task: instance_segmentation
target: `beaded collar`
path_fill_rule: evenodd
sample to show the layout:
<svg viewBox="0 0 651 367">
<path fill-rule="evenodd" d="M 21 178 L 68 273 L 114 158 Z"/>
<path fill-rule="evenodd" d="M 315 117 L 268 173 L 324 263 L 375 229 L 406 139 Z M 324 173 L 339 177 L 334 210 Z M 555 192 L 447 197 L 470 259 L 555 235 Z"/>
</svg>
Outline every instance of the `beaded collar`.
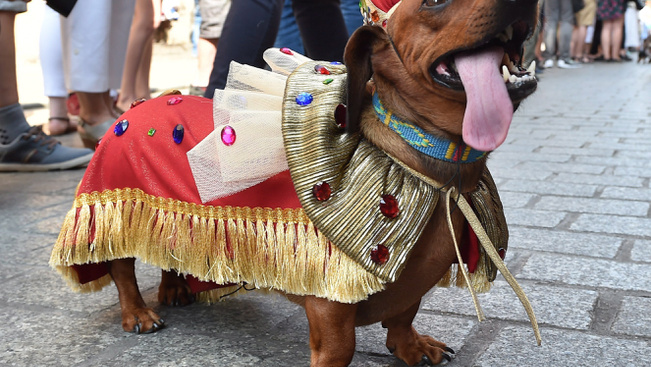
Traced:
<svg viewBox="0 0 651 367">
<path fill-rule="evenodd" d="M 412 147 L 420 152 L 433 158 L 448 162 L 457 163 L 470 163 L 475 162 L 485 157 L 486 152 L 476 150 L 468 146 L 464 143 L 458 144 L 452 141 L 429 134 L 420 128 L 396 116 L 385 108 L 379 98 L 377 93 L 374 93 L 373 98 L 374 109 L 379 119 L 399 135 Z"/>
</svg>

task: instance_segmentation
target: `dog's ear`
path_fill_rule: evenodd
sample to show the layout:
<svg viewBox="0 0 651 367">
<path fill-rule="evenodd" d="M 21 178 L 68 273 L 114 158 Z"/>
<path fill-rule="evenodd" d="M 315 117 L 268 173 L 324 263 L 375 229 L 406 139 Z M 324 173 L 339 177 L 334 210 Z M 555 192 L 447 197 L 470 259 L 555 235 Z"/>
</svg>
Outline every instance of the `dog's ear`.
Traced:
<svg viewBox="0 0 651 367">
<path fill-rule="evenodd" d="M 357 29 L 351 36 L 346 46 L 344 54 L 344 62 L 348 70 L 347 81 L 347 105 L 346 128 L 349 133 L 353 133 L 358 132 L 360 128 L 359 119 L 366 88 L 366 84 L 370 79 L 373 73 L 371 61 L 371 56 L 378 45 L 388 43 L 388 37 L 384 30 L 377 26 L 370 26 L 366 25 Z"/>
</svg>

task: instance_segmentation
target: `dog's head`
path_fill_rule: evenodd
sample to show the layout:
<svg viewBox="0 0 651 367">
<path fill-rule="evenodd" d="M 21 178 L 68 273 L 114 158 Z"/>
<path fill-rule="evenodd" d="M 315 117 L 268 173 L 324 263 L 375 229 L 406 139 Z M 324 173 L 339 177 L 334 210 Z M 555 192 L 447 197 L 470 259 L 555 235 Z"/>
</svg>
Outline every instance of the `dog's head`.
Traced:
<svg viewBox="0 0 651 367">
<path fill-rule="evenodd" d="M 349 71 L 348 100 L 348 127 L 351 132 L 359 130 L 359 114 L 370 77 L 383 103 L 395 113 L 417 124 L 426 131 L 440 135 L 462 136 L 466 144 L 478 150 L 491 151 L 505 140 L 515 107 L 536 89 L 536 79 L 521 66 L 523 44 L 536 26 L 538 15 L 537 0 L 403 0 L 392 13 L 385 29 L 379 26 L 363 26 L 353 34 L 346 48 L 344 59 Z"/>
</svg>

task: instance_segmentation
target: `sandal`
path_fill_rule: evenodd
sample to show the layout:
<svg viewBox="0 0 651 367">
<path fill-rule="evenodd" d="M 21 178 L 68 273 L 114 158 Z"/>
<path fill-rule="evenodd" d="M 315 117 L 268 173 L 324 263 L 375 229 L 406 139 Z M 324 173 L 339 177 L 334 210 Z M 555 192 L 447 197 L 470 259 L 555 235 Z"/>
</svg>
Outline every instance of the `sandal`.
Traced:
<svg viewBox="0 0 651 367">
<path fill-rule="evenodd" d="M 80 137 L 85 147 L 95 150 L 96 146 L 98 142 L 110 128 L 115 122 L 115 119 L 111 119 L 107 120 L 102 123 L 95 125 L 91 125 L 87 122 L 81 119 L 77 127 Z"/>
<path fill-rule="evenodd" d="M 49 117 L 47 127 L 48 135 L 52 136 L 56 136 L 68 134 L 77 131 L 77 127 L 75 123 L 71 123 L 70 117 Z M 65 129 L 52 129 L 52 122 L 57 120 L 65 121 Z"/>
</svg>

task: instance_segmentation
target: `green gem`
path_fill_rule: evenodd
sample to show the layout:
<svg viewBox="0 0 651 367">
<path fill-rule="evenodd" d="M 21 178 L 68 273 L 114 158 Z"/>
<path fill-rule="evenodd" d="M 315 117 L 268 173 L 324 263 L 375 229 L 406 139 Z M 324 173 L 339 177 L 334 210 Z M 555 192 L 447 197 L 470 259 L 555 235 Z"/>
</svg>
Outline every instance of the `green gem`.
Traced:
<svg viewBox="0 0 651 367">
<path fill-rule="evenodd" d="M 154 135 L 156 131 L 156 129 L 152 128 L 150 128 L 148 132 L 148 134 L 150 137 L 154 136 Z"/>
<path fill-rule="evenodd" d="M 333 83 L 333 79 L 331 78 L 327 78 L 329 79 L 325 79 L 322 83 L 326 85 L 331 83 L 332 81 Z"/>
</svg>

